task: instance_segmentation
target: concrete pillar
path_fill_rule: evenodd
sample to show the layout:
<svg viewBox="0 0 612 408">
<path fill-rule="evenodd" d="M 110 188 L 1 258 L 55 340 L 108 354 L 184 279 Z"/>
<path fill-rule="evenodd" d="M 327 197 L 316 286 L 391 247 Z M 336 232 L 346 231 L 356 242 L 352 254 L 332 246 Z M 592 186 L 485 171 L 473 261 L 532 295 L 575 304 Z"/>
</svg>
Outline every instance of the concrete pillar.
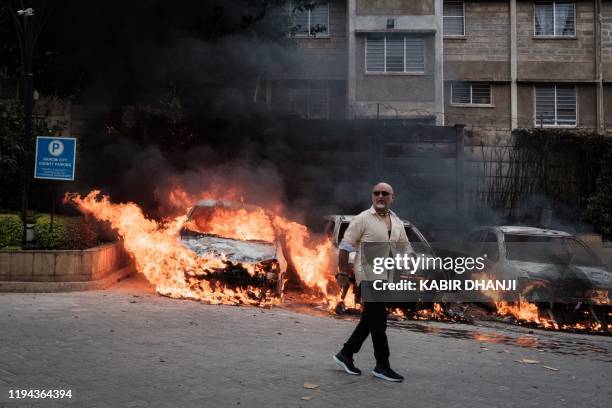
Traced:
<svg viewBox="0 0 612 408">
<path fill-rule="evenodd" d="M 354 24 L 354 20 L 356 13 L 356 0 L 347 0 L 347 7 L 346 26 L 347 30 L 346 34 L 347 42 L 347 90 L 346 119 L 355 119 L 356 117 L 355 107 L 356 97 L 356 62 L 355 60 L 356 40 Z"/>
<path fill-rule="evenodd" d="M 436 25 L 435 44 L 435 95 L 436 117 L 436 125 L 441 126 L 445 125 L 444 102 L 444 71 L 443 50 L 444 46 L 443 39 L 443 0 L 436 0 L 435 3 Z"/>
<path fill-rule="evenodd" d="M 511 129 L 516 129 L 518 126 L 518 105 L 517 98 L 518 100 L 517 89 L 518 56 L 517 45 L 517 17 L 516 0 L 511 0 L 510 3 L 510 66 L 511 88 Z"/>
<path fill-rule="evenodd" d="M 597 127 L 598 133 L 603 134 L 605 131 L 604 104 L 603 99 L 603 80 L 602 57 L 602 31 L 601 27 L 602 11 L 602 0 L 595 0 L 594 11 L 594 35 L 595 53 L 596 59 L 595 64 L 597 87 L 596 98 L 597 120 Z"/>
<path fill-rule="evenodd" d="M 464 131 L 465 125 L 461 124 L 455 124 L 456 138 L 456 158 L 455 156 L 456 164 L 455 172 L 456 180 L 456 209 L 461 215 L 466 208 L 465 203 L 464 166 L 465 161 L 464 144 Z"/>
</svg>

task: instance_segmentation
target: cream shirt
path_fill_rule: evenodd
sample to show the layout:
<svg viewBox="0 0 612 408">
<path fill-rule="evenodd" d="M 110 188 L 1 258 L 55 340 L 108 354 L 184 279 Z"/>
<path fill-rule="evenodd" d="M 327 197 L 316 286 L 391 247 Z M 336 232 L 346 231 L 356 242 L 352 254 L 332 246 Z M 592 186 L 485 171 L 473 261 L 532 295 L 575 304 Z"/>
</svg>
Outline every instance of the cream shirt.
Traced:
<svg viewBox="0 0 612 408">
<path fill-rule="evenodd" d="M 367 242 L 380 242 L 403 243 L 407 245 L 402 245 L 404 250 L 411 252 L 412 250 L 405 231 L 404 225 L 400 218 L 390 210 L 391 226 L 391 232 L 390 236 L 386 225 L 383 218 L 378 215 L 372 205 L 368 210 L 364 211 L 353 218 L 343 237 L 343 239 L 339 247 L 350 252 L 356 251 L 354 267 L 355 271 L 355 277 L 358 285 L 365 278 L 365 274 L 362 268 L 361 257 L 362 249 L 362 243 Z M 388 256 L 387 253 L 381 256 Z"/>
</svg>

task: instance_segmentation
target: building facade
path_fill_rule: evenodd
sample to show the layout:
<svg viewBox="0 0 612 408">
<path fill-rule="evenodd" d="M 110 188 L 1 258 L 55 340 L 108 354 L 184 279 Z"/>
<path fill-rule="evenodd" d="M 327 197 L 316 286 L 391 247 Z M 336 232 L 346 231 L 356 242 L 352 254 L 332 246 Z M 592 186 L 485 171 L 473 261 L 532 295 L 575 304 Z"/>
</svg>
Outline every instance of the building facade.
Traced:
<svg viewBox="0 0 612 408">
<path fill-rule="evenodd" d="M 441 125 L 463 124 L 483 129 L 512 129 L 520 127 L 551 127 L 592 129 L 601 132 L 612 131 L 612 1 L 603 0 L 551 1 L 496 0 L 462 1 L 431 0 L 330 0 L 291 5 L 292 33 L 298 44 L 303 63 L 294 71 L 287 72 L 284 78 L 269 81 L 268 103 L 274 108 L 309 118 L 344 119 L 362 118 L 417 119 Z"/>
</svg>

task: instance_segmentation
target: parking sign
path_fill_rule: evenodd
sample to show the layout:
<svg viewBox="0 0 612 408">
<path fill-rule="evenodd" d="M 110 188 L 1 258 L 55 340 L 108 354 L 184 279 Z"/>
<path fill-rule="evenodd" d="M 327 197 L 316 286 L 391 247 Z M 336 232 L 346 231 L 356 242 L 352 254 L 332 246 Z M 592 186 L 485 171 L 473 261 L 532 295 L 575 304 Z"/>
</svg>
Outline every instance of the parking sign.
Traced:
<svg viewBox="0 0 612 408">
<path fill-rule="evenodd" d="M 74 180 L 76 152 L 76 138 L 39 136 L 37 139 L 34 178 L 40 179 L 59 180 Z"/>
</svg>

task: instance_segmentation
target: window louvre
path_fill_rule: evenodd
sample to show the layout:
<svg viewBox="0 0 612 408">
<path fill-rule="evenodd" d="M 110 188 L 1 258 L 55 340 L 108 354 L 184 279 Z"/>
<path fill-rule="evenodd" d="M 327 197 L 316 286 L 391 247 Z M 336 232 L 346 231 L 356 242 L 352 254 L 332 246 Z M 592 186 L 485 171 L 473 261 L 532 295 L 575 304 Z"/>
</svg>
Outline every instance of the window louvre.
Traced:
<svg viewBox="0 0 612 408">
<path fill-rule="evenodd" d="M 561 126 L 576 126 L 576 93 L 574 87 L 562 86 L 556 87 L 556 98 L 557 124 Z"/>
<path fill-rule="evenodd" d="M 367 71 L 376 72 L 385 72 L 385 41 L 383 36 L 376 37 L 372 36 L 367 38 L 366 55 L 367 53 L 366 63 Z"/>
<path fill-rule="evenodd" d="M 288 90 L 288 111 L 301 117 L 308 119 L 327 119 L 329 115 L 329 100 L 328 83 L 324 81 L 302 81 L 291 86 Z"/>
<path fill-rule="evenodd" d="M 576 24 L 575 17 L 575 2 L 560 2 L 538 2 L 535 4 L 534 25 L 534 32 L 535 36 L 575 36 L 575 28 Z"/>
<path fill-rule="evenodd" d="M 375 36 L 374 35 L 366 37 L 366 72 L 390 72 L 419 73 L 424 72 L 425 61 L 424 52 L 424 39 L 404 36 L 391 35 L 387 36 Z"/>
<path fill-rule="evenodd" d="M 451 104 L 458 104 L 483 105 L 490 105 L 492 100 L 491 95 L 491 88 L 489 83 L 479 82 L 453 82 L 451 85 Z"/>
<path fill-rule="evenodd" d="M 576 90 L 574 86 L 553 86 L 536 86 L 535 91 L 535 126 L 576 126 L 577 120 Z"/>
<path fill-rule="evenodd" d="M 310 19 L 310 34 L 314 36 L 319 35 L 327 35 L 328 31 L 329 7 L 329 3 L 324 5 L 318 5 L 310 11 L 311 16 Z"/>
<path fill-rule="evenodd" d="M 293 31 L 294 35 L 298 36 L 302 35 L 303 36 L 309 36 L 309 13 L 306 9 L 302 10 L 296 9 L 293 12 Z"/>
<path fill-rule="evenodd" d="M 315 1 L 311 2 L 307 2 L 292 8 L 292 19 L 293 23 L 292 32 L 294 36 L 328 36 L 329 34 L 328 28 L 329 24 L 329 3 L 319 4 Z"/>
<path fill-rule="evenodd" d="M 443 31 L 445 36 L 465 36 L 465 26 L 464 3 L 463 1 L 445 1 L 443 3 Z"/>
<path fill-rule="evenodd" d="M 555 36 L 575 36 L 575 14 L 574 3 L 563 3 L 555 2 Z"/>
<path fill-rule="evenodd" d="M 391 36 L 386 38 L 386 72 L 405 72 L 404 61 L 404 37 L 395 37 Z"/>
<path fill-rule="evenodd" d="M 406 67 L 405 72 L 423 72 L 425 64 L 424 61 L 424 40 L 421 38 L 409 38 L 405 37 Z"/>
</svg>

